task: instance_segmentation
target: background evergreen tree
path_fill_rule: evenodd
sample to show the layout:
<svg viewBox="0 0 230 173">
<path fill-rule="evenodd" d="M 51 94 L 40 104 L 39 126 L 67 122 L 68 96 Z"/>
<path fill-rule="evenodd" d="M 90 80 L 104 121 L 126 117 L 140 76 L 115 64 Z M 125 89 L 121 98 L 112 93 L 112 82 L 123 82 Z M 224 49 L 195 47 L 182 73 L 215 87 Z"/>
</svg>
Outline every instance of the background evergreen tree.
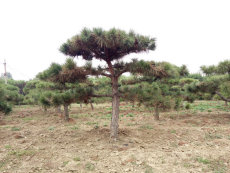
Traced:
<svg viewBox="0 0 230 173">
<path fill-rule="evenodd" d="M 122 93 L 124 93 L 124 99 L 133 102 L 135 101 L 139 103 L 139 105 L 144 105 L 150 110 L 155 112 L 154 116 L 156 120 L 159 120 L 160 111 L 165 111 L 171 109 L 179 109 L 184 98 L 185 92 L 183 88 L 185 84 L 191 82 L 196 79 L 191 79 L 183 76 L 190 74 L 186 69 L 186 73 L 181 73 L 181 69 L 185 69 L 185 66 L 179 67 L 167 62 L 151 62 L 155 68 L 159 69 L 158 71 L 159 73 L 161 69 L 161 75 L 157 75 L 156 73 L 151 75 L 147 73 L 142 73 L 142 75 L 138 77 L 130 77 L 122 81 Z"/>
<path fill-rule="evenodd" d="M 200 67 L 200 68 L 203 73 L 208 76 L 215 74 L 217 71 L 216 65 L 215 67 L 214 65 L 208 66 L 204 66 L 206 65 Z"/>
<path fill-rule="evenodd" d="M 77 67 L 77 66 L 73 60 L 74 59 L 67 59 L 65 64 L 64 65 L 60 65 L 55 63 L 52 63 L 50 67 L 46 70 L 38 74 L 37 77 L 42 80 L 51 82 L 53 83 L 53 87 L 48 87 L 53 92 L 49 91 L 48 91 L 42 94 L 40 98 L 40 102 L 41 102 L 44 108 L 46 108 L 52 106 L 58 107 L 58 106 L 62 105 L 64 106 L 64 110 L 65 120 L 68 121 L 69 119 L 69 105 L 76 102 L 80 100 L 86 102 L 89 100 L 91 93 L 91 88 L 82 84 L 79 83 L 81 82 L 85 82 L 87 78 L 87 73 L 83 68 Z"/>
<path fill-rule="evenodd" d="M 25 94 L 23 102 L 24 104 L 33 105 L 39 105 L 39 99 L 41 95 L 42 91 L 40 88 L 38 88 L 40 82 L 43 82 L 37 79 L 33 79 L 33 80 L 28 81 L 23 89 L 23 93 Z"/>
<path fill-rule="evenodd" d="M 226 106 L 229 101 L 230 103 L 230 95 L 228 87 L 229 86 L 230 76 L 230 61 L 228 60 L 226 60 L 221 62 L 216 66 L 211 66 L 212 69 L 215 69 L 205 77 L 204 77 L 202 81 L 196 82 L 194 82 L 187 86 L 188 91 L 192 93 L 196 93 L 210 94 L 211 99 L 214 95 L 218 95 L 219 99 L 225 101 Z M 204 66 L 201 67 L 201 68 L 202 69 Z M 210 67 L 209 65 L 208 69 Z"/>
<path fill-rule="evenodd" d="M 6 90 L 4 82 L 1 82 L 0 80 L 0 112 L 5 113 L 3 114 L 7 114 L 11 112 L 12 111 L 12 107 L 9 101 L 8 102 L 7 94 L 7 90 Z"/>
</svg>

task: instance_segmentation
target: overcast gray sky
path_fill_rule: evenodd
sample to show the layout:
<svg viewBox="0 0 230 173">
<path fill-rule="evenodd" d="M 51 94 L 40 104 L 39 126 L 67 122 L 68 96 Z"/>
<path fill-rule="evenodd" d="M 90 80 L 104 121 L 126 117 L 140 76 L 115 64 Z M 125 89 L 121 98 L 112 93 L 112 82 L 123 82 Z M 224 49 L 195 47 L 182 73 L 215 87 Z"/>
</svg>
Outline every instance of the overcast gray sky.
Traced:
<svg viewBox="0 0 230 173">
<path fill-rule="evenodd" d="M 186 64 L 191 72 L 198 72 L 201 65 L 205 65 L 217 64 L 220 60 L 230 59 L 230 1 L 228 0 L 113 0 L 21 0 L 0 0 L 0 72 L 3 72 L 3 62 L 5 58 L 7 62 L 7 71 L 11 73 L 16 80 L 22 79 L 26 80 L 34 78 L 37 73 L 47 68 L 51 62 L 63 63 L 66 57 L 58 51 L 59 47 L 63 43 L 69 38 L 78 33 L 84 27 L 100 27 L 107 29 L 114 27 L 128 31 L 132 29 L 140 34 L 151 36 L 157 38 L 157 50 L 148 53 L 132 55 L 128 58 L 140 58 L 148 60 L 167 61 L 177 65 Z M 78 64 L 82 64 L 81 59 L 77 59 Z"/>
</svg>

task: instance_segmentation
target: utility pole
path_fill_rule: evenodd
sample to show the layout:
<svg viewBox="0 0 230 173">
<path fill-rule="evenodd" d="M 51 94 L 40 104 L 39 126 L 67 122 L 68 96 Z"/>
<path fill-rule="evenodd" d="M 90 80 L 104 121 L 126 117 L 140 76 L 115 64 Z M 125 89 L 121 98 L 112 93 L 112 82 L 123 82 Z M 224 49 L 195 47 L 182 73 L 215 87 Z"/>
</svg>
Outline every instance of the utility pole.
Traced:
<svg viewBox="0 0 230 173">
<path fill-rule="evenodd" d="M 6 66 L 6 61 L 5 59 L 3 65 L 4 63 L 4 69 L 5 71 L 4 76 L 5 80 L 5 84 L 7 84 L 7 79 Z"/>
</svg>

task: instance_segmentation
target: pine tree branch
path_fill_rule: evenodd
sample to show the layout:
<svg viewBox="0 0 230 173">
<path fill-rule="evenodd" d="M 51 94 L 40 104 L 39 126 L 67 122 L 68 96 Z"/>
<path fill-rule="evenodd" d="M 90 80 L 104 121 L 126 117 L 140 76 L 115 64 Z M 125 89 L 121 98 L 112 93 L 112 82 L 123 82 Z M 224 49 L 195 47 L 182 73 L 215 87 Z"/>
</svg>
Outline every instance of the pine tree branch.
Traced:
<svg viewBox="0 0 230 173">
<path fill-rule="evenodd" d="M 122 70 L 117 74 L 118 77 L 122 75 L 124 73 L 129 71 L 128 68 L 126 68 Z"/>
<path fill-rule="evenodd" d="M 113 95 L 111 94 L 102 94 L 96 95 L 98 94 L 94 94 L 90 96 L 93 97 L 100 97 L 98 98 L 103 97 L 113 97 Z M 122 96 L 121 94 L 122 93 L 118 93 L 119 97 L 124 98 L 123 94 Z"/>
<path fill-rule="evenodd" d="M 123 85 L 132 85 L 143 82 L 153 82 L 157 80 L 159 78 L 140 78 L 138 79 L 124 80 L 121 81 Z"/>
<path fill-rule="evenodd" d="M 230 102 L 230 99 L 223 96 L 222 94 L 217 91 L 215 93 L 223 100 L 227 102 Z"/>
<path fill-rule="evenodd" d="M 93 97 L 112 97 L 112 95 L 110 94 L 102 94 L 100 95 L 94 94 L 90 96 Z"/>
<path fill-rule="evenodd" d="M 111 76 L 114 76 L 114 69 L 113 69 L 111 61 L 106 61 L 108 65 L 110 73 L 111 73 Z"/>
</svg>

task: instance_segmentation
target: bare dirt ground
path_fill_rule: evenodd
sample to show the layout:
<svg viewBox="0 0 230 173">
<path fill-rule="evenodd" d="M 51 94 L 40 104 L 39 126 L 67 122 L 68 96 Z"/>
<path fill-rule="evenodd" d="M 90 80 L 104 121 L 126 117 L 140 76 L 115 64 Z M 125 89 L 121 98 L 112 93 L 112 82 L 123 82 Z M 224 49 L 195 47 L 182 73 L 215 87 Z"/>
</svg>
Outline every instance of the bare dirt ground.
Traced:
<svg viewBox="0 0 230 173">
<path fill-rule="evenodd" d="M 156 122 L 151 113 L 142 108 L 137 107 L 133 108 L 129 105 L 124 103 L 121 104 L 119 141 L 115 142 L 109 141 L 109 127 L 111 114 L 111 107 L 109 103 L 105 104 L 94 105 L 95 109 L 91 111 L 90 106 L 85 106 L 81 109 L 79 105 L 73 105 L 71 108 L 71 117 L 76 121 L 67 123 L 63 119 L 56 115 L 55 110 L 51 110 L 44 112 L 37 107 L 27 106 L 16 107 L 11 115 L 4 117 L 0 122 L 0 172 L 7 173 L 21 173 L 52 172 L 56 173 L 71 172 L 89 172 L 120 173 L 124 172 L 151 173 L 194 173 L 205 172 L 226 173 L 230 172 L 230 116 L 229 107 L 225 108 L 228 111 L 210 109 L 202 112 L 194 109 L 186 111 L 162 113 L 160 122 Z"/>
</svg>

